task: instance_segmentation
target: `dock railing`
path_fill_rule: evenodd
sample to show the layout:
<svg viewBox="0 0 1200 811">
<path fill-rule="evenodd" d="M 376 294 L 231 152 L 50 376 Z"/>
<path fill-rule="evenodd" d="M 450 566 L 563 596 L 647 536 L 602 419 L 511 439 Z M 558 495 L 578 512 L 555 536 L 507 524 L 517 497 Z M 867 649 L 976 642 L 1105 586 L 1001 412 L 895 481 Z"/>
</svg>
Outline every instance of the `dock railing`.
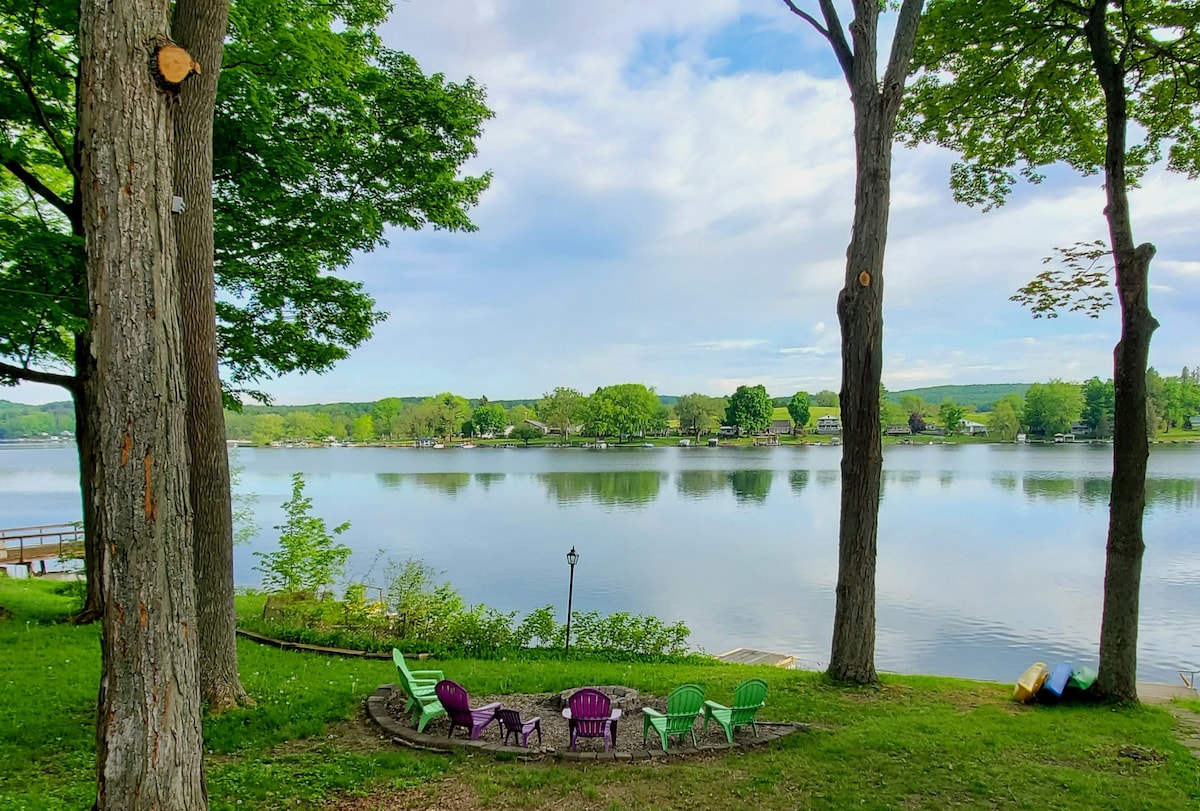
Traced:
<svg viewBox="0 0 1200 811">
<path fill-rule="evenodd" d="M 0 529 L 0 563 L 17 564 L 29 564 L 37 560 L 78 557 L 82 550 L 84 535 L 81 523 L 63 523 L 37 526 Z"/>
</svg>

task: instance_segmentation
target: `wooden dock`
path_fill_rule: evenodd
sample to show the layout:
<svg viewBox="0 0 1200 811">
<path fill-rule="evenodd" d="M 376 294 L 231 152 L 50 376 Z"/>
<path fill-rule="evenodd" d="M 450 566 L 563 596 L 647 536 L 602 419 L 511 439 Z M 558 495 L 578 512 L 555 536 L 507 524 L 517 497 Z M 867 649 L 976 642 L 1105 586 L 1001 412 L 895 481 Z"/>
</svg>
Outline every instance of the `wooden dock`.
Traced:
<svg viewBox="0 0 1200 811">
<path fill-rule="evenodd" d="M 784 668 L 794 668 L 796 663 L 796 657 L 784 654 L 773 653 L 744 648 L 737 648 L 716 656 L 717 660 L 728 663 L 741 664 L 767 665 Z"/>
<path fill-rule="evenodd" d="M 74 523 L 66 523 L 29 527 L 0 529 L 0 565 L 24 565 L 31 568 L 34 563 L 50 560 L 80 558 L 83 554 L 83 531 L 81 525 Z"/>
<path fill-rule="evenodd" d="M 1199 697 L 1196 688 L 1184 684 L 1167 684 L 1143 682 L 1137 682 L 1137 689 L 1139 700 L 1144 703 L 1167 703 L 1176 698 L 1186 698 L 1195 699 Z"/>
</svg>

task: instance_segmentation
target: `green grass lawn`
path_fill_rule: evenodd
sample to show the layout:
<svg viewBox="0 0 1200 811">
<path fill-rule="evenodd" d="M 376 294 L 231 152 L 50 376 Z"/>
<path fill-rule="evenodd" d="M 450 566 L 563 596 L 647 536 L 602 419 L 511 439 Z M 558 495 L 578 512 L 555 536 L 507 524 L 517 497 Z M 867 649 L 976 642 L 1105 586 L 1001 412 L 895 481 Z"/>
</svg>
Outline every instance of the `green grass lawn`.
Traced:
<svg viewBox="0 0 1200 811">
<path fill-rule="evenodd" d="M 1200 806 L 1200 765 L 1174 737 L 1172 716 L 1161 708 L 1091 706 L 1025 707 L 1011 702 L 1009 686 L 929 677 L 886 676 L 880 689 L 838 688 L 816 673 L 723 665 L 635 665 L 602 662 L 437 660 L 436 666 L 477 694 L 554 691 L 589 683 L 620 683 L 660 696 L 682 682 L 696 681 L 718 700 L 749 674 L 765 678 L 771 685 L 765 719 L 808 721 L 814 729 L 753 752 L 647 764 L 526 763 L 408 751 L 381 739 L 363 718 L 362 701 L 378 684 L 395 681 L 392 664 L 281 651 L 243 641 L 239 644 L 240 672 L 257 705 L 205 720 L 206 763 L 212 809 L 392 808 L 419 807 L 552 809 L 732 808 L 881 809 L 1193 809 Z M 0 579 L 0 603 L 13 613 L 0 622 L 0 811 L 83 809 L 93 798 L 93 716 L 99 670 L 99 629 L 58 623 L 70 606 L 50 582 Z M 624 734 L 636 734 L 636 718 L 630 718 Z"/>
</svg>

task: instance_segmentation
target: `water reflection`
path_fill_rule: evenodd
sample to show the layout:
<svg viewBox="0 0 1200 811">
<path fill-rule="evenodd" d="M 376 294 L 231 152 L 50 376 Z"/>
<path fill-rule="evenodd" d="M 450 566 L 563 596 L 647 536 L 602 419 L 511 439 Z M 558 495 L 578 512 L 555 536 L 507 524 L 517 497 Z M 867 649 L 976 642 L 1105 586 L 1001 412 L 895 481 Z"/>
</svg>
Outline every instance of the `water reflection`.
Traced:
<svg viewBox="0 0 1200 811">
<path fill-rule="evenodd" d="M 678 472 L 676 479 L 676 487 L 679 494 L 687 498 L 696 499 L 702 499 L 717 491 L 724 489 L 728 482 L 728 472 L 719 470 L 703 470 L 686 470 Z"/>
<path fill-rule="evenodd" d="M 1039 475 L 1024 478 L 1021 483 L 1023 493 L 1032 501 L 1076 500 L 1085 505 L 1108 505 L 1111 485 L 1109 477 L 1071 477 Z M 1200 500 L 1200 482 L 1193 479 L 1165 478 L 1148 478 L 1146 482 L 1146 506 L 1166 506 L 1181 510 L 1194 508 Z M 1006 484 L 999 476 L 992 480 L 1002 487 Z"/>
<path fill-rule="evenodd" d="M 489 490 L 492 484 L 503 481 L 506 475 L 505 473 L 488 472 L 474 473 L 474 481 L 483 487 L 485 491 Z"/>
<path fill-rule="evenodd" d="M 737 501 L 741 503 L 749 502 L 760 503 L 764 502 L 770 490 L 773 480 L 773 470 L 740 470 L 728 473 L 728 481 Z"/>
<path fill-rule="evenodd" d="M 792 490 L 796 495 L 802 494 L 807 487 L 809 482 L 809 471 L 805 470 L 792 470 L 789 475 L 789 483 Z"/>
<path fill-rule="evenodd" d="M 1015 475 L 1009 474 L 997 474 L 992 479 L 993 483 L 1001 489 L 1008 491 L 1015 491 L 1020 483 L 1018 479 Z"/>
<path fill-rule="evenodd" d="M 585 499 L 610 506 L 641 507 L 653 502 L 658 496 L 662 484 L 669 474 L 659 471 L 603 471 L 599 472 L 557 472 L 537 474 L 537 478 L 546 488 L 547 496 L 562 504 L 576 503 Z"/>
<path fill-rule="evenodd" d="M 407 481 L 416 485 L 419 489 L 428 490 L 453 498 L 469 486 L 472 474 L 464 472 L 441 472 L 439 473 L 379 473 L 375 474 L 377 480 L 383 487 L 391 489 L 398 489 Z M 475 474 L 478 475 L 492 475 L 490 474 Z"/>
<path fill-rule="evenodd" d="M 1147 505 L 1166 505 L 1173 506 L 1177 511 L 1196 507 L 1200 500 L 1200 480 L 1192 479 L 1156 479 L 1147 479 Z"/>
<path fill-rule="evenodd" d="M 562 505 L 587 500 L 612 506 L 639 507 L 655 502 L 671 473 L 657 470 L 618 470 L 538 473 L 536 477 L 545 487 L 548 496 Z M 993 473 L 989 480 L 996 489 L 1008 492 L 1021 491 L 1030 502 L 1076 501 L 1085 506 L 1108 506 L 1111 479 L 1102 475 L 1055 475 L 1043 472 L 1021 475 L 1008 471 Z M 676 492 L 686 499 L 704 499 L 728 489 L 739 503 L 764 503 L 770 492 L 775 471 L 768 469 L 731 470 L 723 469 L 693 469 L 674 472 Z M 506 478 L 505 472 L 437 472 L 433 473 L 375 473 L 376 480 L 383 488 L 398 489 L 407 481 L 418 488 L 455 498 L 473 483 L 485 491 Z M 1148 478 L 1146 484 L 1147 507 L 1160 506 L 1181 512 L 1200 506 L 1200 480 L 1188 478 Z M 922 481 L 936 480 L 940 488 L 955 487 L 954 471 L 885 470 L 881 483 L 881 495 L 897 484 L 906 489 L 918 487 Z M 820 490 L 839 487 L 839 471 L 796 469 L 787 472 L 791 493 L 801 495 L 814 481 Z"/>
<path fill-rule="evenodd" d="M 827 489 L 838 486 L 840 477 L 838 470 L 817 470 L 815 476 L 818 487 L 822 489 Z"/>
</svg>

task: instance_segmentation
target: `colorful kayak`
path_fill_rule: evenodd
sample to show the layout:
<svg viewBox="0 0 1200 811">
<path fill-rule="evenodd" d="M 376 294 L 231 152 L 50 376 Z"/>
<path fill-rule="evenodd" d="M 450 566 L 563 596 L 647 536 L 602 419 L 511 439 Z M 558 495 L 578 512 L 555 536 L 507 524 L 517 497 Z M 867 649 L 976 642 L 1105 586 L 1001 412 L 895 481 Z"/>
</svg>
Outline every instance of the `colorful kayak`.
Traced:
<svg viewBox="0 0 1200 811">
<path fill-rule="evenodd" d="M 1043 685 L 1042 690 L 1048 692 L 1057 698 L 1061 698 L 1062 694 L 1068 683 L 1073 673 L 1072 667 L 1064 663 L 1060 663 L 1053 669 Z"/>
<path fill-rule="evenodd" d="M 1068 681 L 1068 685 L 1083 691 L 1090 689 L 1094 683 L 1097 677 L 1097 671 L 1089 667 L 1084 666 L 1074 670 Z"/>
<path fill-rule="evenodd" d="M 1018 680 L 1014 692 L 1014 699 L 1023 702 L 1029 702 L 1043 685 L 1049 676 L 1049 672 L 1045 663 L 1037 662 L 1029 667 Z"/>
</svg>

